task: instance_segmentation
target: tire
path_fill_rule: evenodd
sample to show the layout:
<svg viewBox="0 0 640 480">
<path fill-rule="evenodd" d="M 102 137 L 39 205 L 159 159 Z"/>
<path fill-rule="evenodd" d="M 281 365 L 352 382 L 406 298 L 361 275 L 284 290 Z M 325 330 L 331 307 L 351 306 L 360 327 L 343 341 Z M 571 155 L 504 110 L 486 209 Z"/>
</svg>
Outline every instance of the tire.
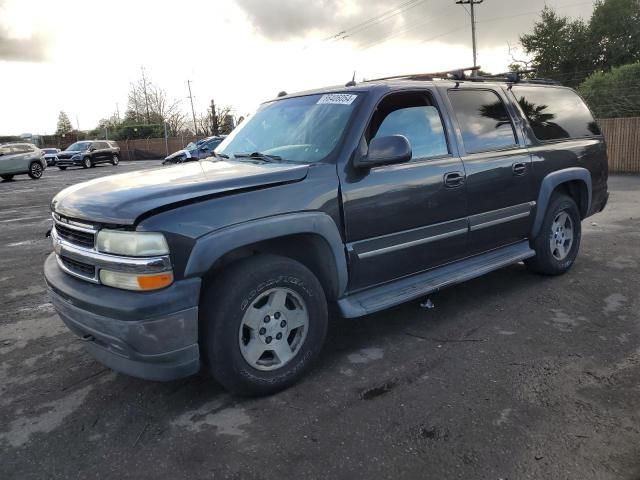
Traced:
<svg viewBox="0 0 640 480">
<path fill-rule="evenodd" d="M 530 271 L 546 275 L 559 275 L 568 271 L 573 264 L 578 254 L 581 238 L 581 219 L 579 210 L 574 200 L 565 194 L 556 193 L 552 197 L 547 209 L 539 234 L 530 242 L 536 253 L 535 257 L 525 260 L 525 264 Z"/>
<path fill-rule="evenodd" d="M 117 166 L 119 163 L 119 156 L 114 154 L 111 161 L 112 165 Z"/>
<path fill-rule="evenodd" d="M 82 162 L 82 167 L 86 169 L 89 168 L 93 168 L 94 166 L 94 164 L 90 157 L 85 157 Z"/>
<path fill-rule="evenodd" d="M 0 178 L 1 178 L 6 181 L 9 181 L 13 179 L 14 175 L 12 174 L 8 174 L 6 175 L 1 175 Z"/>
<path fill-rule="evenodd" d="M 28 174 L 31 179 L 37 180 L 41 178 L 44 171 L 43 165 L 36 161 L 31 163 L 29 169 Z"/>
<path fill-rule="evenodd" d="M 64 171 L 65 170 L 67 169 L 67 166 L 58 166 L 59 169 Z"/>
<path fill-rule="evenodd" d="M 322 286 L 314 274 L 301 264 L 288 258 L 272 255 L 259 255 L 239 262 L 222 273 L 203 293 L 200 321 L 204 354 L 214 378 L 230 391 L 241 395 L 256 396 L 273 394 L 295 383 L 309 368 L 320 352 L 327 333 L 327 303 Z M 248 324 L 255 325 L 252 329 Z"/>
</svg>

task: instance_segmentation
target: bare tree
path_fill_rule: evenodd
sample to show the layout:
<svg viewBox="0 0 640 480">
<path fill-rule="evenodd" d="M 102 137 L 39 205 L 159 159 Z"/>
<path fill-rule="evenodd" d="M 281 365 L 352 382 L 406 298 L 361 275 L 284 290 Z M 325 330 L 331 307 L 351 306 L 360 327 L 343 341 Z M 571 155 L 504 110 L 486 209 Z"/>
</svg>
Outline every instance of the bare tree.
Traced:
<svg viewBox="0 0 640 480">
<path fill-rule="evenodd" d="M 128 102 L 128 108 L 125 117 L 125 122 L 132 124 L 141 124 L 145 123 L 156 124 L 167 124 L 168 134 L 172 136 L 178 135 L 184 130 L 186 117 L 181 108 L 181 100 L 169 99 L 165 90 L 157 86 L 144 75 L 136 83 L 132 83 L 129 93 Z"/>
</svg>

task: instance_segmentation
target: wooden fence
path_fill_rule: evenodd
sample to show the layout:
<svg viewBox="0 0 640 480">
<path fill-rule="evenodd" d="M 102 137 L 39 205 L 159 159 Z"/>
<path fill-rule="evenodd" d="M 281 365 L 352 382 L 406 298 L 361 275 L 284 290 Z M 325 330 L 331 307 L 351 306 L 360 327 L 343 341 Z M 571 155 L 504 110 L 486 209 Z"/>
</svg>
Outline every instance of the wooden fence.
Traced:
<svg viewBox="0 0 640 480">
<path fill-rule="evenodd" d="M 640 173 L 640 117 L 623 118 L 601 119 L 598 122 L 602 129 L 608 145 L 609 169 L 610 173 Z M 118 141 L 121 151 L 121 159 L 128 160 L 161 159 L 177 150 L 181 149 L 190 142 L 194 142 L 203 137 L 189 136 L 180 136 L 180 137 L 158 138 L 131 140 L 122 140 Z"/>
<path fill-rule="evenodd" d="M 117 142 L 120 147 L 122 160 L 137 160 L 162 159 L 166 157 L 167 153 L 170 154 L 185 147 L 190 142 L 194 142 L 205 137 L 197 136 L 181 136 L 179 137 L 157 138 L 129 140 L 119 140 Z"/>
<path fill-rule="evenodd" d="M 609 169 L 610 173 L 640 173 L 640 117 L 631 117 L 629 118 L 622 118 L 600 119 L 598 122 L 601 127 L 607 142 L 609 162 Z"/>
</svg>

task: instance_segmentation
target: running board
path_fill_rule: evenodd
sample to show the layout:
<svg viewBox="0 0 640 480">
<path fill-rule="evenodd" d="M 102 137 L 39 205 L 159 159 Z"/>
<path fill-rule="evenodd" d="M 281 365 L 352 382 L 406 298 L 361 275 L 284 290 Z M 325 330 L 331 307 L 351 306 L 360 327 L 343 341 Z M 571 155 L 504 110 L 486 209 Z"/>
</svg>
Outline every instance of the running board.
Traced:
<svg viewBox="0 0 640 480">
<path fill-rule="evenodd" d="M 527 240 L 462 260 L 421 273 L 349 295 L 338 300 L 338 305 L 344 318 L 352 318 L 367 315 L 420 297 L 451 285 L 459 283 L 478 277 L 487 273 L 534 256 L 535 252 L 531 248 Z"/>
</svg>

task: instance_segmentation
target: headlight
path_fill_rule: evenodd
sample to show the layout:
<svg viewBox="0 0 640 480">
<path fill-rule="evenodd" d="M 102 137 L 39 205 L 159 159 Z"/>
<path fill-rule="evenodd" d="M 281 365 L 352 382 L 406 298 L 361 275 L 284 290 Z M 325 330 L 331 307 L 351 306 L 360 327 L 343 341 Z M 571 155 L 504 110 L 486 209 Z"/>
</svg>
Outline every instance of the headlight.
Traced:
<svg viewBox="0 0 640 480">
<path fill-rule="evenodd" d="M 141 257 L 164 255 L 169 254 L 169 249 L 164 235 L 160 233 L 148 232 L 131 232 L 111 230 L 100 230 L 97 235 L 97 250 L 104 253 L 108 253 L 126 256 Z"/>
<path fill-rule="evenodd" d="M 100 282 L 104 285 L 127 290 L 146 291 L 161 289 L 170 285 L 173 281 L 173 276 L 172 272 L 165 272 L 157 274 L 141 274 L 117 272 L 102 269 L 100 272 Z"/>
</svg>

